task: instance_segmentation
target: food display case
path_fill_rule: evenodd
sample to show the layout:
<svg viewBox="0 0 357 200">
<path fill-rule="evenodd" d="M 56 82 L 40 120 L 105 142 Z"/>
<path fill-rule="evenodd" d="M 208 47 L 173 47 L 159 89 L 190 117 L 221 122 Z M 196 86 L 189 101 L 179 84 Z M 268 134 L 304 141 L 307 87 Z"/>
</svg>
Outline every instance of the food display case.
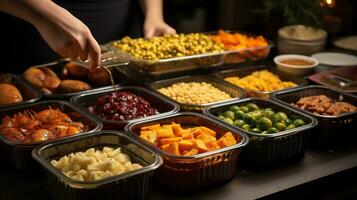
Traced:
<svg viewBox="0 0 357 200">
<path fill-rule="evenodd" d="M 0 118 L 3 120 L 5 116 L 12 116 L 18 114 L 26 110 L 30 113 L 27 115 L 34 117 L 32 113 L 41 111 L 45 109 L 53 109 L 51 110 L 59 109 L 60 112 L 64 113 L 70 117 L 74 121 L 79 121 L 83 123 L 86 127 L 85 131 L 77 134 L 44 141 L 25 143 L 10 140 L 2 134 L 0 134 L 0 149 L 1 147 L 0 155 L 8 162 L 18 170 L 28 173 L 31 173 L 33 170 L 38 168 L 37 164 L 31 157 L 31 152 L 33 148 L 44 143 L 65 140 L 69 140 L 78 136 L 84 134 L 90 133 L 102 129 L 102 123 L 95 117 L 88 115 L 79 108 L 67 102 L 61 101 L 52 100 L 50 101 L 45 101 L 24 105 L 16 106 L 1 110 L 0 114 Z M 51 114 L 47 116 L 48 120 L 53 118 Z M 18 124 L 13 124 L 14 128 L 20 125 Z M 52 114 L 57 116 L 57 113 L 53 112 Z M 26 123 L 20 120 L 18 123 Z M 34 126 L 30 126 L 35 128 L 37 126 L 36 123 Z"/>
<path fill-rule="evenodd" d="M 238 88 L 240 88 L 244 90 L 248 98 L 249 97 L 258 97 L 266 99 L 268 99 L 271 94 L 276 91 L 255 91 L 247 89 L 244 89 L 236 85 L 225 80 L 228 77 L 239 77 L 240 79 L 246 76 L 250 75 L 254 72 L 263 70 L 267 70 L 267 71 L 279 76 L 279 78 L 283 81 L 289 81 L 294 83 L 297 85 L 294 87 L 299 87 L 307 84 L 307 81 L 302 77 L 292 75 L 284 73 L 281 72 L 273 68 L 270 68 L 266 66 L 262 65 L 260 66 L 253 66 L 235 69 L 230 69 L 217 72 L 213 73 L 212 75 L 217 78 L 230 84 Z M 290 88 L 286 88 L 282 90 L 289 89 Z"/>
<path fill-rule="evenodd" d="M 13 74 L 0 74 L 0 84 L 10 84 L 16 87 L 19 91 L 22 97 L 22 101 L 20 102 L 9 104 L 4 105 L 0 105 L 0 110 L 3 108 L 24 104 L 32 103 L 37 101 L 41 98 L 41 94 L 35 89 L 28 85 L 20 76 Z"/>
<path fill-rule="evenodd" d="M 90 134 L 84 135 L 72 140 L 64 141 L 58 141 L 50 144 L 39 146 L 33 150 L 32 155 L 41 165 L 44 170 L 47 182 L 47 188 L 49 192 L 54 199 L 69 199 L 73 200 L 88 199 L 103 199 L 107 200 L 114 199 L 147 199 L 150 189 L 150 183 L 154 172 L 162 163 L 162 159 L 154 152 L 133 139 L 120 132 L 110 131 L 101 131 Z M 90 181 L 82 181 L 70 178 L 65 175 L 51 164 L 51 160 L 79 151 L 84 151 L 90 148 L 98 149 L 104 147 L 110 147 L 115 148 L 119 147 L 126 155 L 129 155 L 132 162 L 138 163 L 143 166 L 142 168 L 103 179 Z"/>
<path fill-rule="evenodd" d="M 284 112 L 287 116 L 291 116 L 292 120 L 293 118 L 305 120 L 305 125 L 272 133 L 261 133 L 253 132 L 252 129 L 247 130 L 232 124 L 227 124 L 227 125 L 248 135 L 250 139 L 248 146 L 242 151 L 242 158 L 246 163 L 247 165 L 258 166 L 266 166 L 275 164 L 291 159 L 301 158 L 303 156 L 307 146 L 307 137 L 311 132 L 312 128 L 317 125 L 316 119 L 303 113 L 287 107 L 269 100 L 265 100 L 256 98 L 251 98 L 238 101 L 221 104 L 210 107 L 204 112 L 211 117 L 218 119 L 218 115 L 229 109 L 233 106 L 243 106 L 249 103 L 253 103 L 261 108 L 270 108 L 275 111 Z"/>
<path fill-rule="evenodd" d="M 155 179 L 165 186 L 173 190 L 196 190 L 200 188 L 206 187 L 219 184 L 229 180 L 234 177 L 236 173 L 237 163 L 241 149 L 248 144 L 248 140 L 247 136 L 239 131 L 235 131 L 217 120 L 212 119 L 201 114 L 186 112 L 188 113 L 180 113 L 164 117 L 157 118 L 134 123 L 127 125 L 125 129 L 126 132 L 159 154 L 163 157 L 163 164 L 155 174 Z M 213 130 L 216 132 L 218 137 L 220 137 L 227 132 L 232 132 L 237 141 L 237 144 L 216 150 L 191 156 L 178 156 L 167 152 L 144 140 L 139 137 L 141 127 L 157 124 L 170 124 L 173 122 L 184 127 L 204 126 Z"/>
<path fill-rule="evenodd" d="M 298 110 L 314 117 L 318 120 L 318 126 L 315 127 L 315 130 L 312 135 L 312 143 L 315 147 L 328 148 L 340 146 L 344 144 L 350 140 L 345 138 L 355 138 L 356 123 L 357 117 L 357 111 L 342 114 L 337 116 L 333 116 L 323 115 L 317 113 L 313 113 L 305 110 L 294 105 L 298 100 L 304 97 L 312 96 L 317 95 L 325 95 L 330 98 L 334 101 L 343 101 L 351 104 L 356 106 L 357 99 L 356 97 L 346 93 L 328 88 L 324 86 L 306 86 L 299 88 L 278 92 L 273 95 L 273 100 L 285 105 L 293 109 Z"/>
</svg>

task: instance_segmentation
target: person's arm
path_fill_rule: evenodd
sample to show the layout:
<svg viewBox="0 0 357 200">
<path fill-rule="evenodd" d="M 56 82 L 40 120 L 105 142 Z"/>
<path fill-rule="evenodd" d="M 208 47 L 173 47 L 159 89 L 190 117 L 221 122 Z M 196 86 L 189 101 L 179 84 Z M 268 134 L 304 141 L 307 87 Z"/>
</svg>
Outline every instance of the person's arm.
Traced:
<svg viewBox="0 0 357 200">
<path fill-rule="evenodd" d="M 89 56 L 92 68 L 96 68 L 98 66 L 100 59 L 100 48 L 87 26 L 67 11 L 50 0 L 0 0 L 0 10 L 9 14 L 25 20 L 34 25 L 44 39 L 55 52 L 66 58 L 77 59 L 79 56 L 82 60 L 86 60 Z"/>
<path fill-rule="evenodd" d="M 168 25 L 164 22 L 163 11 L 163 4 L 162 0 L 139 0 L 140 3 L 145 15 L 144 30 L 144 32 L 145 38 L 149 38 L 167 33 L 176 33 L 175 29 L 174 29 Z"/>
</svg>

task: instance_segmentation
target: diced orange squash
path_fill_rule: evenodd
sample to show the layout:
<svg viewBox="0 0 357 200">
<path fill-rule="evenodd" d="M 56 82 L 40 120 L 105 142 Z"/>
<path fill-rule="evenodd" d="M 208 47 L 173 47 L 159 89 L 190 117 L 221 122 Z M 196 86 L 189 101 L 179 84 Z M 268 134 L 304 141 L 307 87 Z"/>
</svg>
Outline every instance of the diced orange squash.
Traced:
<svg viewBox="0 0 357 200">
<path fill-rule="evenodd" d="M 200 128 L 202 131 L 202 132 L 210 135 L 214 137 L 216 137 L 216 132 L 211 129 L 208 128 L 203 126 L 200 126 Z"/>
<path fill-rule="evenodd" d="M 214 142 L 208 143 L 207 146 L 210 151 L 216 150 L 221 148 L 220 147 L 219 145 L 218 145 L 216 141 Z"/>
<path fill-rule="evenodd" d="M 199 153 L 199 150 L 195 148 L 191 149 L 191 150 L 184 153 L 183 155 L 186 156 L 191 156 L 195 155 Z"/>
<path fill-rule="evenodd" d="M 236 141 L 234 137 L 231 132 L 228 132 L 220 138 L 217 142 L 218 145 L 222 148 L 236 144 Z"/>
<path fill-rule="evenodd" d="M 195 149 L 196 148 L 201 152 L 207 152 L 209 150 L 205 143 L 201 140 L 200 139 L 196 139 L 194 145 Z"/>
<path fill-rule="evenodd" d="M 160 145 L 164 145 L 173 143 L 174 142 L 179 142 L 181 139 L 181 137 L 174 137 L 170 138 L 166 138 L 160 139 Z"/>
<path fill-rule="evenodd" d="M 182 151 L 188 151 L 192 149 L 194 144 L 195 143 L 191 140 L 182 140 L 180 141 L 179 142 L 179 149 Z"/>
<path fill-rule="evenodd" d="M 195 137 L 197 138 L 194 139 L 199 139 L 203 141 L 203 142 L 207 144 L 208 143 L 212 142 L 216 142 L 217 141 L 215 137 L 214 136 L 202 133 L 203 134 L 201 134 Z"/>
<path fill-rule="evenodd" d="M 165 144 L 167 145 L 163 145 L 162 144 L 161 149 L 167 152 L 171 152 L 170 151 L 171 144 Z"/>
<path fill-rule="evenodd" d="M 203 134 L 202 130 L 199 128 L 193 128 L 191 131 L 191 132 L 193 135 L 195 137 L 201 134 Z"/>
<path fill-rule="evenodd" d="M 160 138 L 166 138 L 175 137 L 175 136 L 173 132 L 172 128 L 167 126 L 168 127 L 164 127 L 157 130 L 157 137 Z"/>
<path fill-rule="evenodd" d="M 179 146 L 178 142 L 173 142 L 175 143 L 168 144 L 170 145 L 170 149 L 169 152 L 176 155 L 181 155 L 179 150 Z"/>
<path fill-rule="evenodd" d="M 177 136 L 181 136 L 181 128 L 180 124 L 175 124 L 177 123 L 172 122 L 171 126 L 175 135 Z"/>
<path fill-rule="evenodd" d="M 156 130 L 160 128 L 161 127 L 160 124 L 155 124 L 153 125 L 141 127 L 142 132 L 143 131 Z"/>
<path fill-rule="evenodd" d="M 140 133 L 140 137 L 152 143 L 155 143 L 157 138 L 157 134 L 156 131 L 141 131 Z"/>
<path fill-rule="evenodd" d="M 190 132 L 183 132 L 182 137 L 184 140 L 193 140 L 194 138 L 193 134 Z"/>
</svg>

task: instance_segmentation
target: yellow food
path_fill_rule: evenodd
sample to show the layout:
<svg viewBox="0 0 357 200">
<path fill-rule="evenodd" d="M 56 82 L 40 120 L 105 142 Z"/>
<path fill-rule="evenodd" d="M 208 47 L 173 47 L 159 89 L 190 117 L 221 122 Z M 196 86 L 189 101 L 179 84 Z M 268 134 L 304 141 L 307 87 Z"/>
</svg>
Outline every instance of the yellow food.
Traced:
<svg viewBox="0 0 357 200">
<path fill-rule="evenodd" d="M 266 70 L 263 70 L 254 72 L 250 75 L 246 76 L 242 78 L 236 76 L 234 77 L 226 77 L 225 80 L 231 83 L 248 90 L 253 91 L 262 91 L 266 92 L 289 88 L 297 86 L 295 83 L 288 81 L 283 81 L 276 75 Z"/>
<path fill-rule="evenodd" d="M 156 124 L 151 126 L 141 127 L 140 138 L 141 138 L 155 145 L 165 151 L 179 156 L 192 156 L 201 153 L 207 152 L 234 145 L 238 142 L 231 132 L 227 132 L 221 137 L 217 141 L 216 133 L 215 131 L 203 126 L 188 128 L 182 128 L 180 124 L 172 123 L 168 125 L 164 125 Z"/>
<path fill-rule="evenodd" d="M 127 36 L 120 40 L 113 43 L 114 46 L 120 50 L 126 52 L 139 59 L 152 60 L 157 60 L 161 59 L 193 55 L 198 54 L 210 53 L 219 52 L 223 51 L 223 45 L 215 42 L 206 35 L 198 33 L 192 33 L 190 34 L 169 34 L 162 36 L 156 37 L 149 39 L 137 38 L 139 39 L 133 39 Z"/>
<path fill-rule="evenodd" d="M 67 176 L 74 179 L 82 181 L 91 181 L 103 179 L 109 177 L 120 174 L 128 172 L 142 168 L 141 164 L 132 163 L 130 157 L 126 154 L 122 153 L 120 148 L 115 149 L 108 147 L 104 147 L 103 150 L 95 150 L 93 147 L 84 152 L 80 152 L 72 153 L 63 157 L 58 160 L 52 160 L 51 163 L 53 166 L 60 170 Z"/>
<path fill-rule="evenodd" d="M 225 92 L 220 90 L 212 85 L 208 83 L 204 82 L 179 82 L 181 83 L 176 83 L 168 87 L 162 88 L 157 91 L 181 103 L 195 104 L 197 105 L 226 100 L 231 98 L 231 96 Z"/>
</svg>

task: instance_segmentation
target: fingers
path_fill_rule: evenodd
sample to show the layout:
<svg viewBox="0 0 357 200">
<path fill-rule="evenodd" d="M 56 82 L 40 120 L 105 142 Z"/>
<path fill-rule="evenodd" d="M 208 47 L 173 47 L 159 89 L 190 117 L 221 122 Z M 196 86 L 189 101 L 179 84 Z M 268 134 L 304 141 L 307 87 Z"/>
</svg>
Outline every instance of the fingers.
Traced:
<svg viewBox="0 0 357 200">
<path fill-rule="evenodd" d="M 89 37 L 88 40 L 88 45 L 89 55 L 91 63 L 91 70 L 93 70 L 97 68 L 100 63 L 101 57 L 101 52 L 100 47 L 96 40 L 92 37 Z"/>
<path fill-rule="evenodd" d="M 144 28 L 144 35 L 146 39 L 148 39 L 154 36 L 155 36 L 155 28 L 150 27 L 148 28 Z"/>
</svg>

